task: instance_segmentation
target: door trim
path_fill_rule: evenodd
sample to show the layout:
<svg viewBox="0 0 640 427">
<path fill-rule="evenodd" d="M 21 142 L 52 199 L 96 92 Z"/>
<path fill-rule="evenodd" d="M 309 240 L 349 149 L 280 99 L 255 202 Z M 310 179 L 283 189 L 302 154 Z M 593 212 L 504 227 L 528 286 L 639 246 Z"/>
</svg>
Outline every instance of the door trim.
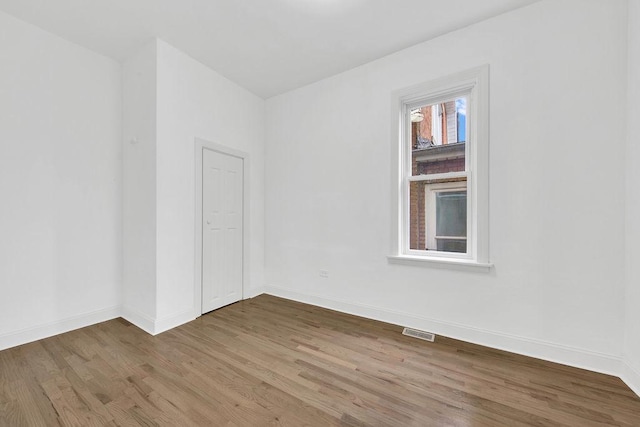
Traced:
<svg viewBox="0 0 640 427">
<path fill-rule="evenodd" d="M 202 220 L 202 186 L 203 172 L 202 168 L 203 156 L 203 150 L 208 149 L 223 154 L 243 159 L 243 274 L 241 300 L 245 299 L 246 292 L 249 288 L 250 280 L 249 274 L 250 258 L 250 211 L 249 207 L 250 193 L 249 179 L 250 161 L 248 153 L 216 143 L 199 138 L 195 138 L 195 251 L 194 274 L 194 312 L 197 318 L 202 315 Z"/>
</svg>

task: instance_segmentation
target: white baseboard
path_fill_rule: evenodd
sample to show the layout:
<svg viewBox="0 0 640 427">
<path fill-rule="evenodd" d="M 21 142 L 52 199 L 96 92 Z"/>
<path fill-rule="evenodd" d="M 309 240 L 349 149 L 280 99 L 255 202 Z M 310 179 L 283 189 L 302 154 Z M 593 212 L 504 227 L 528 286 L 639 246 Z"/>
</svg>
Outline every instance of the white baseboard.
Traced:
<svg viewBox="0 0 640 427">
<path fill-rule="evenodd" d="M 342 312 L 389 323 L 428 331 L 441 335 L 464 341 L 553 362 L 619 377 L 622 367 L 621 357 L 586 350 L 513 335 L 504 334 L 478 328 L 441 321 L 361 304 L 330 299 L 315 295 L 304 294 L 286 289 L 273 286 L 266 286 L 265 293 Z"/>
<path fill-rule="evenodd" d="M 154 335 L 155 327 L 155 320 L 145 315 L 138 312 L 127 307 L 122 307 L 121 317 L 128 321 L 139 328 L 152 335 Z"/>
<path fill-rule="evenodd" d="M 193 309 L 189 309 L 182 312 L 178 313 L 158 319 L 154 319 L 148 316 L 125 307 L 122 308 L 122 317 L 134 325 L 151 335 L 156 335 L 193 320 L 197 317 Z"/>
<path fill-rule="evenodd" d="M 189 309 L 182 312 L 171 315 L 160 319 L 156 319 L 154 323 L 154 333 L 151 335 L 156 335 L 189 322 L 197 318 L 200 315 L 195 313 L 193 309 Z"/>
<path fill-rule="evenodd" d="M 244 299 L 250 299 L 265 293 L 266 291 L 266 287 L 264 286 L 260 286 L 260 287 L 249 289 L 244 292 Z"/>
<path fill-rule="evenodd" d="M 0 350 L 2 350 L 21 345 L 67 332 L 109 320 L 120 317 L 121 315 L 121 306 L 115 306 L 66 318 L 61 320 L 39 325 L 0 335 Z"/>
<path fill-rule="evenodd" d="M 622 373 L 621 378 L 629 387 L 634 393 L 640 397 L 640 368 L 633 367 L 629 362 L 624 364 Z"/>
<path fill-rule="evenodd" d="M 159 319 L 154 320 L 144 316 L 134 313 L 125 313 L 126 315 L 131 314 L 130 318 L 124 317 L 132 323 L 149 333 L 153 335 L 156 335 L 194 320 L 201 315 L 198 309 L 194 308 L 176 314 Z M 244 295 L 244 299 L 249 299 L 265 293 L 265 287 L 260 287 L 247 290 Z"/>
</svg>

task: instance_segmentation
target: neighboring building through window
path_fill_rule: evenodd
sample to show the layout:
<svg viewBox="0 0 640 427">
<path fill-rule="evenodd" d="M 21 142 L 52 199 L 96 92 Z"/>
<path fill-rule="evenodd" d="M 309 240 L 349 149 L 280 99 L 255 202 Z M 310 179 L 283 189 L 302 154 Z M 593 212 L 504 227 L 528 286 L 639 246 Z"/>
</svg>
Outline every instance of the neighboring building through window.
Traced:
<svg viewBox="0 0 640 427">
<path fill-rule="evenodd" d="M 394 95 L 394 117 L 398 117 L 397 139 L 397 157 L 393 166 L 399 181 L 394 199 L 398 201 L 394 247 L 396 257 L 451 259 L 473 263 L 488 263 L 488 67 L 480 67 L 460 74 L 401 91 Z"/>
<path fill-rule="evenodd" d="M 430 250 L 467 253 L 467 198 L 466 177 L 456 174 L 449 177 L 419 180 L 411 183 L 410 194 L 410 213 L 409 248 L 415 250 Z M 411 143 L 411 155 L 412 175 L 417 176 L 466 171 L 465 157 L 466 127 L 466 97 L 460 97 L 435 104 L 424 106 L 411 110 L 410 114 L 411 128 L 411 139 L 405 143 Z"/>
</svg>

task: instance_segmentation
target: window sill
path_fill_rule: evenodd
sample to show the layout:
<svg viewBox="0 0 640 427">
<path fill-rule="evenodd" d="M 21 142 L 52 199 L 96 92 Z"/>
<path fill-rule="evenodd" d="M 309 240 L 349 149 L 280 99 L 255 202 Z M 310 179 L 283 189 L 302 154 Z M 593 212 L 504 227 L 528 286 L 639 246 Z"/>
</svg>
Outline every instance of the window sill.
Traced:
<svg viewBox="0 0 640 427">
<path fill-rule="evenodd" d="M 431 266 L 441 268 L 448 268 L 458 270 L 474 271 L 479 272 L 488 273 L 494 265 L 490 263 L 483 263 L 466 259 L 462 259 L 442 258 L 421 256 L 401 255 L 395 255 L 391 256 L 387 256 L 388 262 L 392 264 L 415 266 L 421 266 L 426 267 Z"/>
</svg>

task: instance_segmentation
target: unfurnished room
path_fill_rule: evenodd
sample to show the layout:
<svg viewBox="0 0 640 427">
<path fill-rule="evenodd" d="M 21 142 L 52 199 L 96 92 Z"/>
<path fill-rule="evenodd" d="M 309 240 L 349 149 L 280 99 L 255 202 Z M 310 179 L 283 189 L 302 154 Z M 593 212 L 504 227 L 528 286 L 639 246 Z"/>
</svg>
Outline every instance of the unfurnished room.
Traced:
<svg viewBox="0 0 640 427">
<path fill-rule="evenodd" d="M 0 0 L 0 426 L 640 426 L 640 106 L 640 0 L 90 0 Z"/>
</svg>

